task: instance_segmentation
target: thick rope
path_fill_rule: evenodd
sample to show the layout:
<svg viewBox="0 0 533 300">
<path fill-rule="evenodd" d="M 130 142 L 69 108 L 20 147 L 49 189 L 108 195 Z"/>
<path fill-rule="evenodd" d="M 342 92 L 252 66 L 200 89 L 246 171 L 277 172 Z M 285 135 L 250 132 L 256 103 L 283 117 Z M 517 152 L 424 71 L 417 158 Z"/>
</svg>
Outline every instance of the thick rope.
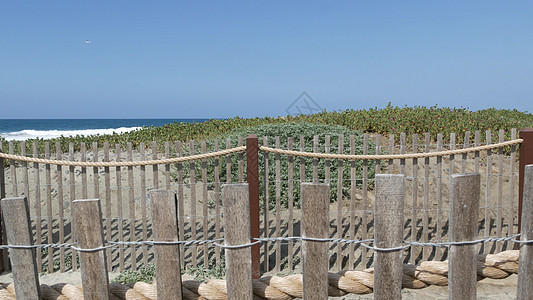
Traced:
<svg viewBox="0 0 533 300">
<path fill-rule="evenodd" d="M 417 265 L 404 264 L 402 283 L 403 288 L 416 289 L 424 288 L 433 285 L 446 286 L 448 282 L 448 261 L 427 261 Z M 255 299 L 282 299 L 286 300 L 303 297 L 303 277 L 299 274 L 284 277 L 272 276 L 264 277 L 253 281 L 253 291 Z M 328 291 L 329 296 L 334 297 L 343 296 L 350 293 L 357 294 L 367 294 L 373 292 L 373 268 L 360 271 L 343 271 L 339 273 L 328 273 L 328 280 L 329 284 Z M 477 272 L 479 281 L 484 278 L 501 279 L 509 276 L 518 273 L 518 266 L 519 250 L 509 250 L 496 254 L 478 255 Z M 227 299 L 227 289 L 225 280 L 211 280 L 205 283 L 191 280 L 182 282 L 183 299 L 203 299 L 210 300 Z M 157 300 L 155 284 L 149 284 L 142 282 L 137 282 L 126 286 L 118 283 L 110 283 L 111 299 L 130 300 Z M 41 288 L 43 300 L 61 299 L 82 300 L 83 296 L 81 286 L 75 286 L 68 284 L 57 284 L 50 286 L 42 284 Z M 14 284 L 0 285 L 0 299 L 15 299 Z"/>
<path fill-rule="evenodd" d="M 424 158 L 431 157 L 439 157 L 458 154 L 462 154 L 500 148 L 522 143 L 524 139 L 517 139 L 495 144 L 485 145 L 476 147 L 461 149 L 432 152 L 405 154 L 377 155 L 352 155 L 346 154 L 324 153 L 305 152 L 301 151 L 287 150 L 268 147 L 264 146 L 260 146 L 260 150 L 267 152 L 292 156 L 297 156 L 315 158 L 331 159 L 354 160 L 379 160 L 402 159 Z"/>
<path fill-rule="evenodd" d="M 36 158 L 4 153 L 0 152 L 0 158 L 3 158 L 12 160 L 29 162 L 47 164 L 81 167 L 122 167 L 164 164 L 177 163 L 195 160 L 199 160 L 226 155 L 238 152 L 246 151 L 246 146 L 241 146 L 233 148 L 210 153 L 200 154 L 188 156 L 153 160 L 135 161 L 109 162 L 81 162 L 61 160 L 55 160 Z"/>
</svg>

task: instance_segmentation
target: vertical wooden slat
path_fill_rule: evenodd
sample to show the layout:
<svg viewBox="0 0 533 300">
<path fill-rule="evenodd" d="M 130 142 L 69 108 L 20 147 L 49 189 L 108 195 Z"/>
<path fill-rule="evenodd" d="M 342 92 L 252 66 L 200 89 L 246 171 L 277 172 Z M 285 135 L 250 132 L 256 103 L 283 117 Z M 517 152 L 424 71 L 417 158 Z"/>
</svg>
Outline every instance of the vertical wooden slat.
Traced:
<svg viewBox="0 0 533 300">
<path fill-rule="evenodd" d="M 148 240 L 147 225 L 147 210 L 146 187 L 146 172 L 145 165 L 140 165 L 140 180 L 141 178 L 140 186 L 141 200 L 142 232 L 142 236 L 143 240 Z M 143 267 L 148 265 L 148 251 L 147 246 L 142 246 Z M 144 161 L 146 158 L 145 147 L 145 143 L 140 143 L 139 148 L 141 161 Z"/>
<path fill-rule="evenodd" d="M 105 234 L 106 240 L 111 241 L 112 237 L 112 222 L 111 209 L 112 203 L 111 197 L 110 174 L 110 167 L 104 167 L 104 177 L 105 199 L 105 220 L 106 218 Z M 109 153 L 109 146 L 108 142 L 104 142 L 103 146 L 104 156 L 104 162 L 110 162 Z M 107 264 L 108 269 L 112 269 L 112 249 L 106 250 Z"/>
<path fill-rule="evenodd" d="M 471 173 L 469 174 L 457 174 L 451 175 L 450 190 L 451 207 L 450 210 L 450 241 L 454 242 L 471 241 L 476 239 L 477 235 L 478 218 L 480 191 L 480 177 L 479 173 Z M 448 279 L 450 299 L 476 299 L 477 264 L 476 251 L 476 245 L 450 245 L 450 251 Z"/>
<path fill-rule="evenodd" d="M 318 182 L 318 158 L 313 158 L 313 172 L 312 174 L 313 178 L 313 182 Z M 319 151 L 319 138 L 316 134 L 313 139 L 313 151 L 314 153 L 318 153 Z"/>
<path fill-rule="evenodd" d="M 436 197 L 437 205 L 436 228 L 436 237 L 439 242 L 443 240 L 443 213 L 442 192 L 443 194 L 442 185 L 442 156 L 438 156 L 436 159 Z M 442 151 L 443 147 L 443 135 L 439 133 L 437 136 L 437 151 Z M 443 249 L 439 247 L 436 247 L 436 258 L 437 260 L 442 257 Z"/>
<path fill-rule="evenodd" d="M 377 134 L 376 137 L 376 155 L 381 155 L 381 150 L 382 136 L 379 134 Z M 375 174 L 377 174 L 381 173 L 381 160 L 376 160 L 375 163 Z"/>
<path fill-rule="evenodd" d="M 42 234 L 41 229 L 42 231 L 42 218 L 41 209 L 42 205 L 41 200 L 40 170 L 38 162 L 33 164 L 34 170 L 35 197 L 36 219 L 36 243 L 40 244 L 43 243 Z M 37 269 L 40 274 L 42 265 L 42 254 L 41 250 L 36 250 L 37 264 Z M 38 153 L 38 145 L 36 141 L 34 141 L 32 147 L 33 145 L 33 158 L 38 158 L 39 154 Z"/>
<path fill-rule="evenodd" d="M 248 183 L 240 183 L 238 184 L 228 184 L 222 186 L 225 225 L 225 245 L 230 246 L 246 244 L 250 242 L 249 198 Z M 226 263 L 226 272 L 228 299 L 253 299 L 252 284 L 251 247 L 244 247 L 246 248 L 225 249 Z"/>
<path fill-rule="evenodd" d="M 533 243 L 522 243 L 520 245 L 519 264 L 517 288 L 517 299 L 521 300 L 532 299 L 533 297 L 533 271 Z M 529 241 L 533 240 L 533 165 L 526 165 L 524 169 L 524 176 L 523 197 L 521 225 L 521 241 Z"/>
<path fill-rule="evenodd" d="M 492 188 L 491 182 L 492 168 L 492 150 L 490 149 L 486 151 L 486 176 L 485 191 L 484 224 L 485 222 L 484 235 L 485 237 L 489 237 L 491 234 L 491 221 L 489 211 Z M 491 144 L 491 139 L 492 135 L 490 130 L 486 130 L 486 144 L 489 145 Z M 485 242 L 483 245 L 483 253 L 489 253 L 489 243 Z"/>
<path fill-rule="evenodd" d="M 238 158 L 238 182 L 240 183 L 244 182 L 244 165 L 243 152 L 240 152 L 237 154 Z M 243 145 L 243 138 L 244 137 L 240 136 L 238 138 L 238 145 L 239 147 Z"/>
<path fill-rule="evenodd" d="M 70 222 L 71 226 L 74 226 L 73 221 L 72 206 L 74 201 L 76 197 L 76 190 L 75 185 L 76 187 L 75 174 L 75 166 L 69 166 L 69 176 L 70 174 L 69 181 L 70 187 L 69 192 L 70 198 L 69 196 L 70 206 Z M 70 252 L 72 260 L 72 270 L 75 271 L 77 270 L 77 252 L 73 249 L 71 249 Z M 69 145 L 69 149 L 70 161 L 75 161 L 74 143 L 70 142 Z M 76 240 L 75 232 L 73 228 L 71 228 L 71 240 L 72 242 Z"/>
<path fill-rule="evenodd" d="M 171 188 L 170 169 L 170 164 L 165 164 L 165 173 L 164 171 L 165 177 L 165 189 L 170 190 Z M 169 158 L 171 157 L 170 150 L 170 144 L 167 140 L 164 144 L 165 152 L 165 158 Z"/>
<path fill-rule="evenodd" d="M 189 164 L 190 170 L 190 190 L 191 212 L 191 217 L 190 221 L 191 231 L 191 240 L 197 240 L 197 213 L 196 206 L 197 202 L 196 193 L 196 163 L 193 159 Z M 197 267 L 197 246 L 193 244 L 192 249 L 192 261 L 193 267 Z M 195 155 L 195 143 L 192 139 L 189 143 L 189 155 Z"/>
<path fill-rule="evenodd" d="M 450 155 L 449 162 L 449 174 L 455 174 L 455 155 Z M 451 150 L 455 150 L 456 142 L 456 135 L 455 133 L 451 133 L 450 136 L 450 144 L 449 149 Z"/>
<path fill-rule="evenodd" d="M 361 239 L 366 240 L 368 236 L 368 208 L 369 210 L 368 203 L 368 160 L 363 160 L 363 165 L 362 169 L 363 173 L 362 184 L 362 199 L 363 205 L 362 214 L 361 219 L 362 217 L 362 226 Z M 366 247 L 362 247 L 362 268 L 366 268 L 370 266 L 368 266 L 369 258 L 368 251 Z M 369 136 L 365 133 L 363 136 L 363 155 L 368 155 Z"/>
<path fill-rule="evenodd" d="M 393 134 L 389 134 L 389 144 L 388 142 L 389 155 L 393 155 L 395 151 L 394 152 L 395 146 L 395 135 Z M 387 170 L 389 174 L 393 174 L 394 159 L 389 159 L 388 163 L 388 167 Z"/>
<path fill-rule="evenodd" d="M 220 228 L 221 217 L 220 216 L 221 213 L 220 208 L 220 195 L 221 191 L 220 178 L 220 161 L 218 155 L 214 159 L 214 181 L 215 187 L 214 185 L 215 191 L 215 239 L 219 239 L 221 235 Z M 220 265 L 220 248 L 215 246 L 215 259 L 216 265 Z M 215 139 L 214 146 L 214 150 L 215 152 L 219 151 L 219 141 Z"/>
<path fill-rule="evenodd" d="M 300 161 L 299 170 L 300 184 L 306 181 L 306 176 L 305 159 L 304 157 L 300 157 L 299 163 Z M 305 141 L 304 136 L 300 136 L 300 151 L 305 151 Z"/>
<path fill-rule="evenodd" d="M 75 226 L 77 231 L 78 243 L 77 247 L 81 249 L 92 249 L 104 246 L 104 236 L 102 222 L 102 213 L 99 199 L 89 199 L 87 200 L 75 200 L 73 205 Z M 91 252 L 80 252 L 81 276 L 83 289 L 84 299 L 105 300 L 110 298 L 109 288 L 108 271 L 106 261 L 106 252 L 102 250 Z"/>
<path fill-rule="evenodd" d="M 411 222 L 411 235 L 410 240 L 413 242 L 417 240 L 418 232 L 418 176 L 418 159 L 413 157 L 412 162 L 412 199 Z M 411 264 L 415 264 L 417 260 L 418 254 L 421 248 L 413 245 L 410 249 L 411 252 L 409 260 Z M 418 134 L 413 134 L 412 139 L 412 153 L 418 153 Z"/>
<path fill-rule="evenodd" d="M 524 192 L 523 194 L 523 189 L 525 185 L 524 180 L 524 176 L 525 166 L 533 163 L 533 128 L 527 127 L 519 130 L 519 137 L 523 140 L 520 146 L 519 151 L 518 179 L 518 228 L 520 231 L 521 225 L 521 220 L 523 200 Z"/>
<path fill-rule="evenodd" d="M 479 172 L 480 157 L 480 153 L 479 151 L 475 151 L 474 154 L 474 172 Z M 474 143 L 474 147 L 476 147 L 480 146 L 480 131 L 478 130 L 476 131 L 475 132 Z"/>
<path fill-rule="evenodd" d="M 406 134 L 404 133 L 400 133 L 400 154 L 405 154 L 406 152 Z M 405 175 L 406 174 L 405 167 L 406 160 L 404 159 L 400 159 L 400 173 Z"/>
<path fill-rule="evenodd" d="M 88 196 L 87 175 L 87 170 L 86 166 L 81 168 L 82 192 L 82 197 L 87 200 Z M 80 160 L 82 162 L 86 162 L 86 145 L 83 141 L 82 143 L 81 141 L 80 146 L 81 155 Z"/>
<path fill-rule="evenodd" d="M 10 160 L 10 168 L 9 168 L 11 172 L 12 190 L 12 197 L 17 197 L 19 196 L 18 191 L 18 184 L 17 177 L 15 160 L 11 159 Z M 13 141 L 9 141 L 9 154 L 14 155 L 14 145 Z"/>
<path fill-rule="evenodd" d="M 330 184 L 331 178 L 331 161 L 328 159 L 324 159 L 325 163 L 325 183 Z M 331 139 L 330 135 L 326 135 L 325 138 L 325 153 L 330 153 L 330 139 Z"/>
<path fill-rule="evenodd" d="M 270 231 L 269 216 L 270 204 L 269 206 L 270 201 L 269 180 L 269 153 L 264 151 L 264 200 L 264 211 L 263 215 L 264 219 L 264 230 L 265 238 L 270 238 Z M 264 263 L 265 265 L 264 272 L 270 271 L 270 255 L 269 251 L 270 247 L 269 242 L 264 242 Z M 268 147 L 268 137 L 264 135 L 263 140 L 263 146 Z"/>
<path fill-rule="evenodd" d="M 58 219 L 59 226 L 59 243 L 64 243 L 64 218 L 63 195 L 63 179 L 62 166 L 58 165 L 56 167 L 57 197 L 59 220 Z M 65 250 L 62 246 L 59 250 L 60 250 L 60 272 L 65 272 Z M 60 142 L 56 142 L 56 160 L 62 160 L 61 146 Z"/>
<path fill-rule="evenodd" d="M 202 206 L 203 226 L 202 224 L 203 230 L 203 240 L 209 240 L 208 231 L 208 200 L 207 177 L 207 159 L 203 159 L 201 162 L 202 174 Z M 203 250 L 203 263 L 206 268 L 209 266 L 208 253 L 208 247 L 204 245 Z M 207 153 L 206 144 L 205 140 L 201 142 L 201 151 L 203 154 Z"/>
<path fill-rule="evenodd" d="M 93 196 L 95 199 L 100 198 L 99 191 L 99 172 L 98 167 L 93 167 Z M 97 142 L 93 142 L 92 144 L 93 158 L 93 162 L 98 162 L 98 146 Z"/>
<path fill-rule="evenodd" d="M 130 242 L 135 241 L 136 237 L 135 218 L 136 220 L 135 211 L 135 196 L 134 179 L 134 175 L 133 166 L 128 166 L 128 192 L 129 214 L 129 238 Z M 137 265 L 137 255 L 135 246 L 130 246 L 130 256 L 131 267 L 134 271 Z M 132 144 L 131 142 L 127 142 L 127 161 L 133 161 Z"/>
<path fill-rule="evenodd" d="M 281 230 L 281 213 L 280 215 L 281 207 L 281 159 L 280 154 L 275 153 L 275 219 L 275 236 L 280 238 Z M 275 268 L 275 272 L 279 272 L 281 265 L 281 241 L 276 241 L 275 251 L 276 255 Z M 275 136 L 275 145 L 276 149 L 280 149 L 280 140 L 279 136 Z"/>
<path fill-rule="evenodd" d="M 26 197 L 19 197 L 15 198 L 5 198 L 1 200 L 2 214 L 6 232 L 7 242 L 10 245 L 33 245 L 33 242 L 29 209 L 28 203 Z M 18 299 L 41 299 L 41 294 L 36 263 L 35 249 L 16 249 L 10 249 L 10 258 L 13 271 L 13 278 L 15 285 L 15 291 Z"/>
<path fill-rule="evenodd" d="M 47 217 L 46 215 L 47 223 L 46 229 L 47 231 L 47 243 L 53 243 L 53 221 L 52 214 L 53 216 L 52 206 L 52 202 L 51 195 L 52 197 L 51 186 L 51 168 L 50 164 L 46 164 L 45 167 L 46 194 L 47 212 Z M 47 257 L 48 265 L 48 272 L 50 273 L 54 272 L 53 256 L 54 248 L 48 248 L 48 253 Z M 45 159 L 50 159 L 50 144 L 47 140 L 45 143 Z"/>
<path fill-rule="evenodd" d="M 185 225 L 184 221 L 185 217 L 184 206 L 184 188 L 183 169 L 183 165 L 180 161 L 176 165 L 177 170 L 178 182 L 178 211 L 179 239 L 186 240 L 184 235 L 185 229 L 184 230 Z M 182 154 L 182 144 L 178 141 L 176 144 L 176 153 L 179 158 Z M 184 247 L 180 247 L 180 254 L 181 266 L 183 267 L 185 266 L 184 251 Z"/>
<path fill-rule="evenodd" d="M 288 236 L 293 238 L 294 234 L 294 156 L 288 156 L 288 208 L 289 212 L 288 227 Z M 288 241 L 288 268 L 292 271 L 294 266 L 293 265 L 294 247 L 292 241 Z M 289 151 L 293 150 L 293 138 L 288 136 L 288 147 L 287 147 Z"/>
<path fill-rule="evenodd" d="M 350 212 L 350 219 L 348 223 L 349 229 L 349 239 L 356 239 L 355 222 L 356 224 L 355 215 L 355 208 L 357 183 L 356 170 L 356 164 L 355 160 L 350 160 L 350 202 L 349 206 Z M 351 244 L 348 247 L 349 256 L 348 261 L 348 269 L 353 271 L 355 260 L 355 245 Z M 349 139 L 350 147 L 350 155 L 355 155 L 355 136 L 351 134 Z"/>
<path fill-rule="evenodd" d="M 515 192 L 516 186 L 515 188 L 516 156 L 516 145 L 512 145 L 510 148 L 510 158 L 509 183 L 510 189 L 509 187 L 508 212 L 508 218 L 509 230 L 508 235 L 511 236 L 514 234 L 514 230 L 515 212 L 514 207 L 516 204 L 515 199 L 516 195 Z M 511 128 L 511 140 L 516 139 L 517 132 L 516 128 Z"/>
<path fill-rule="evenodd" d="M 344 233 L 342 226 L 343 221 L 342 212 L 343 200 L 342 202 L 343 194 L 343 160 L 339 159 L 337 162 L 338 166 L 337 183 L 337 191 L 336 196 L 337 215 L 336 220 L 337 230 L 336 234 L 337 238 L 343 238 Z M 337 251 L 337 259 L 335 263 L 335 270 L 340 271 L 342 267 L 342 262 L 343 258 L 342 251 L 342 244 L 338 243 L 336 244 Z M 344 136 L 339 134 L 338 139 L 338 153 L 343 155 L 344 149 Z"/>
<path fill-rule="evenodd" d="M 159 166 L 158 164 L 154 164 L 152 165 L 153 181 L 153 187 L 154 189 L 158 189 L 159 187 L 159 173 L 158 168 L 159 170 Z M 158 158 L 158 154 L 157 143 L 156 141 L 152 141 L 151 145 L 152 155 L 152 160 L 157 160 Z"/>
<path fill-rule="evenodd" d="M 315 238 L 324 239 L 329 237 L 329 185 L 317 183 L 301 183 L 302 203 L 302 238 Z M 302 245 L 303 277 L 303 299 L 327 299 L 328 295 L 328 243 L 303 240 Z"/>
<path fill-rule="evenodd" d="M 496 228 L 496 234 L 498 237 L 502 237 L 502 229 L 503 223 L 505 219 L 503 212 L 503 163 L 504 155 L 503 150 L 505 149 L 501 146 L 498 150 L 498 166 L 497 189 L 497 205 Z M 504 132 L 502 128 L 499 132 L 499 137 L 498 142 L 501 143 L 504 141 Z M 502 248 L 502 242 L 496 242 L 496 253 L 501 252 Z"/>
<path fill-rule="evenodd" d="M 122 191 L 123 187 L 122 182 L 122 170 L 120 166 L 115 168 L 115 175 L 117 191 L 117 198 L 116 200 L 118 212 L 117 213 L 118 221 L 117 219 L 118 225 L 118 235 L 119 241 L 124 241 L 124 234 L 123 229 L 124 225 L 123 212 L 123 206 Z M 124 246 L 120 244 L 119 249 L 119 269 L 121 273 L 125 270 L 125 265 Z M 121 147 L 118 142 L 115 146 L 116 161 L 119 162 L 121 161 Z"/>
<path fill-rule="evenodd" d="M 467 171 L 468 153 L 464 153 L 463 155 L 462 153 L 461 166 L 461 173 L 466 173 Z M 470 132 L 466 130 L 464 138 L 463 149 L 467 149 L 469 147 L 470 143 Z"/>
<path fill-rule="evenodd" d="M 424 159 L 424 183 L 423 206 L 423 232 L 422 241 L 427 243 L 430 238 L 429 235 L 430 234 L 429 229 L 429 214 L 428 216 L 429 208 L 429 195 L 430 185 L 429 185 L 430 167 L 429 166 L 430 160 L 429 156 Z M 425 132 L 424 152 L 430 152 L 430 133 Z M 422 247 L 422 260 L 425 261 L 428 259 L 430 251 L 434 250 L 426 247 Z"/>
<path fill-rule="evenodd" d="M 22 166 L 24 187 L 24 195 L 28 200 L 28 206 L 31 211 L 32 204 L 31 206 L 30 191 L 28 168 L 27 162 L 23 161 L 21 163 Z M 25 141 L 21 141 L 20 145 L 21 151 L 21 155 L 25 157 L 27 155 L 26 150 L 26 145 Z M 0 165 L 0 169 L 1 168 L 5 167 L 2 165 Z"/>
<path fill-rule="evenodd" d="M 375 231 L 375 246 L 381 248 L 391 248 L 401 246 L 403 238 L 404 204 L 404 175 L 378 174 L 376 178 Z M 388 252 L 377 251 L 375 255 L 374 284 L 374 299 L 401 299 L 402 277 L 403 277 L 402 264 L 403 251 L 386 251 Z"/>
<path fill-rule="evenodd" d="M 181 299 L 182 295 L 179 245 L 154 245 L 156 273 L 157 291 L 157 297 L 160 299 Z M 153 231 L 153 235 L 154 241 L 163 242 L 178 242 L 178 229 L 176 215 L 176 195 L 174 191 L 164 190 L 150 190 Z"/>
<path fill-rule="evenodd" d="M 232 155 L 226 155 L 226 183 L 231 183 L 232 179 Z M 226 149 L 231 149 L 232 147 L 230 138 L 227 138 L 226 143 Z"/>
<path fill-rule="evenodd" d="M 5 175 L 4 166 L 5 168 L 4 162 L 5 164 L 4 158 L 0 158 L 0 199 L 5 198 L 6 194 L 6 188 Z M 8 258 L 8 254 L 7 250 L 0 250 L 0 272 L 7 271 L 9 268 Z M 2 242 L 6 240 L 5 234 L 5 230 L 3 228 L 3 222 L 0 218 L 0 241 Z M 3 140 L 0 140 L 0 152 L 4 152 Z M 40 273 L 40 261 L 38 267 Z M 40 241 L 40 236 L 38 236 L 37 240 Z M 37 227 L 38 225 L 41 223 L 37 223 Z M 39 219 L 36 220 L 39 222 Z M 37 175 L 39 174 L 37 171 Z"/>
<path fill-rule="evenodd" d="M 0 157 L 0 167 L 1 165 L 0 172 L 0 199 L 5 198 L 6 192 L 5 171 L 4 173 L 5 166 L 5 162 L 3 157 Z M 3 152 L 4 150 L 3 142 L 4 141 L 0 140 L 0 152 Z M 1 221 L 0 223 L 0 228 L 1 226 Z"/>
</svg>

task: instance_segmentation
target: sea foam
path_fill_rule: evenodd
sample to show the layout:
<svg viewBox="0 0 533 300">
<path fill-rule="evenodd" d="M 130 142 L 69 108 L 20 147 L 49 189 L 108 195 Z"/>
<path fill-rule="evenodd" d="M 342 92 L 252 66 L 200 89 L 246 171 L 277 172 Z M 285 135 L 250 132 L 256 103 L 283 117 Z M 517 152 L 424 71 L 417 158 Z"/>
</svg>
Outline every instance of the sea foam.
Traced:
<svg viewBox="0 0 533 300">
<path fill-rule="evenodd" d="M 98 129 L 68 130 L 30 130 L 32 129 L 10 132 L 4 133 L 0 133 L 0 136 L 4 138 L 9 141 L 12 140 L 22 141 L 24 140 L 36 138 L 43 139 L 49 139 L 56 138 L 62 136 L 66 137 L 73 136 L 81 135 L 85 136 L 94 135 L 107 135 L 115 133 L 119 134 L 122 133 L 132 131 L 143 127 L 118 127 L 120 128 Z"/>
</svg>

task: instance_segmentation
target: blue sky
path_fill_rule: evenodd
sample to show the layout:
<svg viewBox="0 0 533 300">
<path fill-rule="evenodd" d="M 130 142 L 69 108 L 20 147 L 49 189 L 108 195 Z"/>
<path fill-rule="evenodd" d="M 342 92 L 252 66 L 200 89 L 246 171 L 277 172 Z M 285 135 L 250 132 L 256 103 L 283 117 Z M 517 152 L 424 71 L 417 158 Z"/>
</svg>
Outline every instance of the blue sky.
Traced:
<svg viewBox="0 0 533 300">
<path fill-rule="evenodd" d="M 0 84 L 1 118 L 219 118 L 287 115 L 286 109 L 304 90 L 326 111 L 386 106 L 388 102 L 398 106 L 410 105 L 468 107 L 473 110 L 494 107 L 533 112 L 533 17 L 533 3 L 523 1 L 223 1 L 1 1 L 0 6 Z"/>
</svg>

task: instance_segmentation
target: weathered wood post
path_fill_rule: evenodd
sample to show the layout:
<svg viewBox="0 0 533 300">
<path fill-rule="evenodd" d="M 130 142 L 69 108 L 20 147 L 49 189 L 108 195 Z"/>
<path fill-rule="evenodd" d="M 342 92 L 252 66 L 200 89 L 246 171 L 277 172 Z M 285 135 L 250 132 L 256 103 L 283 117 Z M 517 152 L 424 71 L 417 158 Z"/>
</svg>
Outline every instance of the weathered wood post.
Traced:
<svg viewBox="0 0 533 300">
<path fill-rule="evenodd" d="M 239 184 L 227 184 L 222 186 L 223 201 L 225 225 L 225 245 L 230 246 L 241 245 L 250 243 L 250 222 L 249 215 L 250 211 L 248 198 L 249 192 L 247 183 Z M 251 251 L 250 247 L 243 247 L 245 248 L 225 249 L 226 263 L 227 295 L 229 300 L 249 300 L 253 299 L 252 286 L 252 264 Z"/>
<path fill-rule="evenodd" d="M 519 200 L 518 223 L 518 232 L 520 233 L 521 228 L 522 216 L 522 210 L 524 190 L 524 178 L 525 174 L 524 171 L 526 165 L 533 164 L 533 128 L 524 128 L 519 132 L 519 136 L 523 141 L 520 146 L 519 151 Z"/>
<path fill-rule="evenodd" d="M 181 274 L 179 245 L 154 245 L 156 273 L 157 291 L 157 297 L 161 299 L 182 299 Z M 176 192 L 167 190 L 154 190 L 150 191 L 151 198 L 153 231 L 154 241 L 173 242 L 178 241 L 178 229 L 176 209 Z"/>
<path fill-rule="evenodd" d="M 37 270 L 35 249 L 20 249 L 13 248 L 9 249 L 16 294 L 18 299 L 41 299 L 41 294 Z M 4 219 L 7 238 L 8 245 L 32 245 L 32 239 L 31 225 L 27 200 L 25 197 L 17 197 L 15 198 L 5 198 L 1 200 L 2 214 Z"/>
<path fill-rule="evenodd" d="M 375 220 L 374 246 L 381 248 L 392 248 L 402 246 L 403 236 L 404 212 L 404 175 L 380 174 L 376 174 Z M 403 274 L 402 267 L 403 257 L 403 251 L 400 250 L 396 251 L 375 251 L 374 288 L 374 299 L 401 299 L 402 280 Z"/>
<path fill-rule="evenodd" d="M 247 157 L 246 168 L 247 180 L 249 188 L 250 221 L 251 227 L 251 238 L 260 238 L 259 193 L 259 183 L 258 160 L 258 153 L 259 149 L 258 144 L 258 137 L 254 134 L 250 134 L 246 139 L 246 153 Z M 252 255 L 252 275 L 254 279 L 260 278 L 260 245 L 258 244 L 251 247 Z"/>
<path fill-rule="evenodd" d="M 0 199 L 6 198 L 5 197 L 5 185 L 4 162 L 4 158 L 0 158 Z M 4 243 L 3 224 L 3 220 L 1 212 L 1 205 L 0 207 L 0 243 L 2 244 Z M 0 273 L 4 271 L 4 251 L 6 250 L 0 250 Z M 3 152 L 3 143 L 4 142 L 0 141 L 0 153 Z"/>
<path fill-rule="evenodd" d="M 472 241 L 477 237 L 478 217 L 480 194 L 480 173 L 471 173 L 469 174 L 457 174 L 451 175 L 450 192 L 450 242 L 457 242 Z M 468 244 L 450 246 L 449 271 L 448 275 L 449 293 L 449 299 L 476 299 L 477 263 L 476 250 L 477 246 L 473 244 L 469 245 Z"/>
<path fill-rule="evenodd" d="M 86 200 L 74 200 L 72 209 L 74 217 L 76 235 L 78 243 L 77 247 L 81 249 L 92 249 L 104 246 L 104 237 L 102 225 L 100 199 L 88 199 Z M 80 251 L 81 278 L 82 282 L 84 299 L 105 300 L 109 299 L 110 295 L 109 290 L 109 283 L 105 250 L 99 250 L 90 252 Z"/>
<path fill-rule="evenodd" d="M 301 190 L 302 222 L 302 237 L 309 238 L 327 239 L 329 236 L 329 197 L 330 189 L 329 184 L 313 183 L 301 183 Z M 302 243 L 303 285 L 303 300 L 322 299 L 328 299 L 328 246 L 328 242 L 312 241 L 303 240 Z"/>
<path fill-rule="evenodd" d="M 518 279 L 517 288 L 517 299 L 520 300 L 533 299 L 533 243 L 524 243 L 520 245 L 520 250 Z M 521 241 L 533 240 L 533 164 L 525 166 L 524 179 L 525 184 L 523 190 L 524 194 L 523 199 L 522 214 Z"/>
</svg>

